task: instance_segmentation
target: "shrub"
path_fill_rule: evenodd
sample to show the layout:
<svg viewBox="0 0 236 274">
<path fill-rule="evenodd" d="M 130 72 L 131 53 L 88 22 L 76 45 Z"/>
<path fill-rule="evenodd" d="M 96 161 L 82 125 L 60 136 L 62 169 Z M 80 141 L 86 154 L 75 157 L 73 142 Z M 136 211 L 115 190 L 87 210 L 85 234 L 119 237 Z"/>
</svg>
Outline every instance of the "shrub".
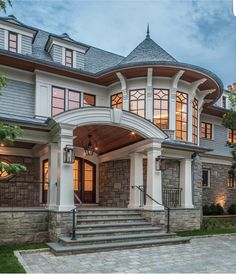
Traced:
<svg viewBox="0 0 236 274">
<path fill-rule="evenodd" d="M 204 207 L 203 205 L 203 215 L 222 215 L 224 214 L 224 210 L 222 206 L 219 204 L 212 204 L 209 206 L 205 205 Z"/>
<path fill-rule="evenodd" d="M 228 213 L 234 215 L 236 215 L 236 204 L 232 204 L 228 209 Z"/>
</svg>

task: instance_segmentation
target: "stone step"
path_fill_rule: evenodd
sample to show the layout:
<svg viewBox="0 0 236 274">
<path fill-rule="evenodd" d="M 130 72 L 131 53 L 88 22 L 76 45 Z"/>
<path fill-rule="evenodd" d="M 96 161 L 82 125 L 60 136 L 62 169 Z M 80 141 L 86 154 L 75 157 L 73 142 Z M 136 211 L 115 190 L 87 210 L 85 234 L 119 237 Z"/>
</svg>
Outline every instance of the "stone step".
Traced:
<svg viewBox="0 0 236 274">
<path fill-rule="evenodd" d="M 182 244 L 190 242 L 190 238 L 186 237 L 176 237 L 174 238 L 150 240 L 130 241 L 122 242 L 110 243 L 100 244 L 88 245 L 70 246 L 66 246 L 62 245 L 59 243 L 49 243 L 47 244 L 51 250 L 55 255 L 66 255 L 84 253 L 88 253 L 101 251 L 105 251 L 121 249 L 141 248 L 145 247 L 156 246 L 167 245 Z"/>
<path fill-rule="evenodd" d="M 145 227 L 125 228 L 112 229 L 108 229 L 104 230 L 105 229 L 95 230 L 77 230 L 76 233 L 77 237 L 81 238 L 82 237 L 99 237 L 103 236 L 105 237 L 109 235 L 117 236 L 120 235 L 138 234 L 149 233 L 159 233 L 162 229 L 158 227 L 146 226 Z"/>
<path fill-rule="evenodd" d="M 140 222 L 145 222 L 146 220 L 145 218 L 137 216 L 131 218 L 130 217 L 114 218 L 101 218 L 83 219 L 77 219 L 77 224 L 103 224 L 107 223 L 111 224 L 120 223 Z"/>
<path fill-rule="evenodd" d="M 136 209 L 120 208 L 103 208 L 100 207 L 96 208 L 79 208 L 77 212 L 77 214 L 88 214 L 86 215 L 95 214 L 115 214 L 132 213 L 130 214 L 136 213 L 140 213 L 140 209 Z"/>
<path fill-rule="evenodd" d="M 120 213 L 115 212 L 111 213 L 93 213 L 88 214 L 86 213 L 82 213 L 78 212 L 77 214 L 77 218 L 79 219 L 83 219 L 98 218 L 116 218 L 129 217 L 133 217 L 137 216 L 138 217 L 143 216 L 138 212 L 132 213 L 128 212 Z"/>
<path fill-rule="evenodd" d="M 91 245 L 99 243 L 100 243 L 123 242 L 129 240 L 129 241 L 133 241 L 149 239 L 154 239 L 152 240 L 163 238 L 161 239 L 174 237 L 177 234 L 173 233 L 168 234 L 164 232 L 160 232 L 162 233 L 152 233 L 136 234 L 120 235 L 116 235 L 101 237 L 86 237 L 78 238 L 75 240 L 71 240 L 71 237 L 63 237 L 59 238 L 59 242 L 63 245 L 82 245 L 80 244 L 86 245 L 90 244 Z"/>
<path fill-rule="evenodd" d="M 91 224 L 77 225 L 76 227 L 78 230 L 81 229 L 96 230 L 97 228 L 101 228 L 105 230 L 105 229 L 116 228 L 135 227 L 143 227 L 152 226 L 152 224 L 150 222 L 146 221 L 142 222 L 136 222 L 118 223 L 111 223 L 95 224 Z"/>
</svg>

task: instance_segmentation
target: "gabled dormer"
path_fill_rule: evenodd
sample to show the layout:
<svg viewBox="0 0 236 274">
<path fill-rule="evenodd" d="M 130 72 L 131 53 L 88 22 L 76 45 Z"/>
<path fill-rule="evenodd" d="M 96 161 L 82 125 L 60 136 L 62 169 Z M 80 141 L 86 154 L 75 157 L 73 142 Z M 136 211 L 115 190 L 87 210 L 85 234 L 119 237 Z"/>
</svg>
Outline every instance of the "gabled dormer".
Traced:
<svg viewBox="0 0 236 274">
<path fill-rule="evenodd" d="M 12 52 L 21 54 L 30 55 L 32 54 L 32 43 L 35 36 L 37 32 L 37 30 L 22 23 L 14 16 L 12 15 L 7 16 L 9 17 L 0 17 L 0 49 L 4 49 L 9 51 Z"/>
<path fill-rule="evenodd" d="M 84 56 L 89 47 L 85 44 L 79 43 L 71 38 L 70 37 L 67 33 L 65 33 L 61 35 L 50 35 L 46 44 L 45 49 L 51 56 L 54 62 L 57 62 L 68 67 L 73 68 L 80 69 L 84 69 Z"/>
</svg>

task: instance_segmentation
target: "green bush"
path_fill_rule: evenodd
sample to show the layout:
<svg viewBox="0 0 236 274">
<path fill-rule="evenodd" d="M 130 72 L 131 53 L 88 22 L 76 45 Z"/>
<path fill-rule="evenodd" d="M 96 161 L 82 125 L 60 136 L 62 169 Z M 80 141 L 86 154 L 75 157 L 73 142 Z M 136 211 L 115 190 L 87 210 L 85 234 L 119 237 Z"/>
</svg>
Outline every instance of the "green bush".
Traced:
<svg viewBox="0 0 236 274">
<path fill-rule="evenodd" d="M 232 204 L 228 209 L 228 213 L 234 215 L 236 215 L 236 204 Z"/>
<path fill-rule="evenodd" d="M 203 206 L 203 213 L 204 217 L 206 215 L 222 215 L 224 214 L 224 210 L 222 206 L 219 204 L 213 204 L 213 203 L 209 206 L 207 205 Z"/>
</svg>

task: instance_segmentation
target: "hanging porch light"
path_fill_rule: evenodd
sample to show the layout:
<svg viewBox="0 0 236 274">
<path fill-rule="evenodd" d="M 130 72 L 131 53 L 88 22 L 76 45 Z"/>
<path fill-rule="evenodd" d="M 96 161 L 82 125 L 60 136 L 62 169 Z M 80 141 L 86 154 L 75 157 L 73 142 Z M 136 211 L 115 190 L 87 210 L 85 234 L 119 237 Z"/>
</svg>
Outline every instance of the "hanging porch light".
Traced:
<svg viewBox="0 0 236 274">
<path fill-rule="evenodd" d="M 92 156 L 95 151 L 97 151 L 97 147 L 95 143 L 96 142 L 92 140 L 92 136 L 90 133 L 88 136 L 88 141 L 87 145 L 84 146 L 84 150 L 86 155 L 88 156 Z"/>
<path fill-rule="evenodd" d="M 156 157 L 155 161 L 156 165 L 156 170 L 158 171 L 162 171 L 166 170 L 166 160 L 164 156 L 163 155 L 159 155 L 161 156 Z"/>
<path fill-rule="evenodd" d="M 66 146 L 63 150 L 63 162 L 67 164 L 73 164 L 75 160 L 75 158 L 73 146 L 67 145 Z"/>
</svg>

